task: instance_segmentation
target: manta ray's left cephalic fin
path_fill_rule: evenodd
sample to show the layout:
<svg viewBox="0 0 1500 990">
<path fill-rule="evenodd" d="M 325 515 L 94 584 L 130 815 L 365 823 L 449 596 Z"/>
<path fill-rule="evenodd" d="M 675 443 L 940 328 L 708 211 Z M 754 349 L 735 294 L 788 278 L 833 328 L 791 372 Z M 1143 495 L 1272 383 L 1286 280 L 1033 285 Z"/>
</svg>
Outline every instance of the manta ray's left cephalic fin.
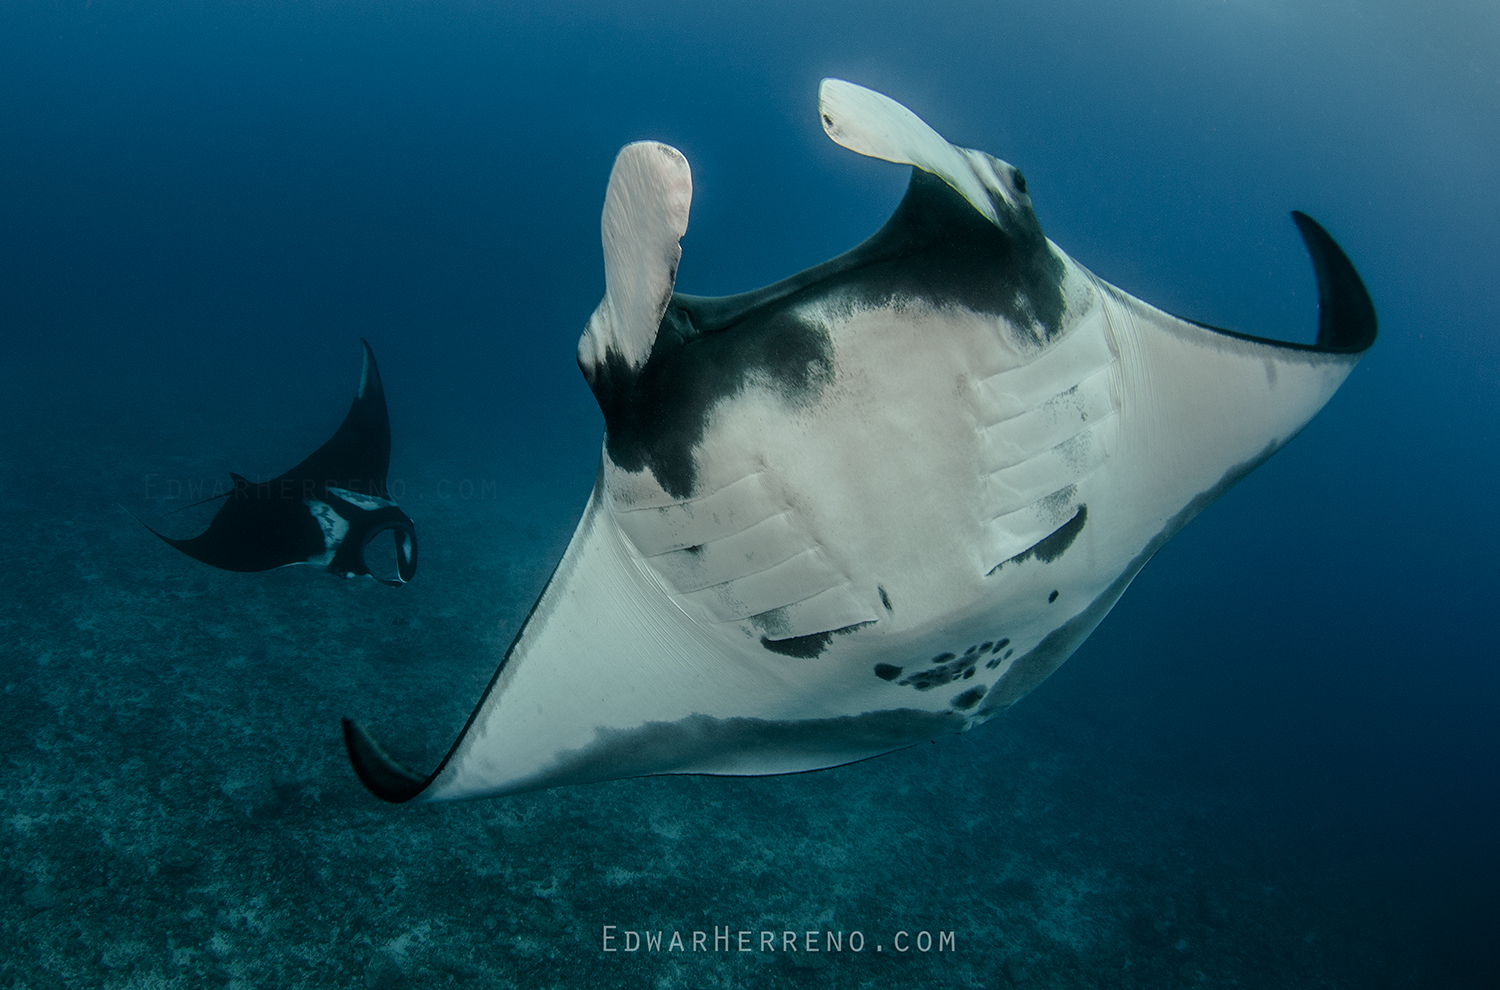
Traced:
<svg viewBox="0 0 1500 990">
<path fill-rule="evenodd" d="M 643 141 L 625 146 L 618 155 L 609 180 L 601 222 L 606 278 L 606 294 L 588 323 L 578 345 L 578 363 L 592 385 L 602 375 L 621 375 L 639 371 L 649 357 L 662 317 L 672 297 L 681 251 L 680 240 L 687 228 L 692 195 L 691 169 L 679 151 L 659 142 Z"/>
<path fill-rule="evenodd" d="M 292 469 L 267 482 L 255 483 L 231 471 L 232 487 L 206 530 L 195 538 L 171 538 L 147 525 L 162 541 L 204 564 L 230 571 L 257 572 L 295 564 L 314 564 L 345 577 L 366 575 L 395 587 L 412 579 L 418 558 L 415 526 L 390 495 L 386 482 L 390 457 L 390 426 L 383 387 L 371 347 L 363 340 L 364 361 L 358 390 L 343 423 L 329 440 Z M 366 546 L 386 530 L 394 534 L 394 564 L 373 574 L 366 558 Z"/>
</svg>

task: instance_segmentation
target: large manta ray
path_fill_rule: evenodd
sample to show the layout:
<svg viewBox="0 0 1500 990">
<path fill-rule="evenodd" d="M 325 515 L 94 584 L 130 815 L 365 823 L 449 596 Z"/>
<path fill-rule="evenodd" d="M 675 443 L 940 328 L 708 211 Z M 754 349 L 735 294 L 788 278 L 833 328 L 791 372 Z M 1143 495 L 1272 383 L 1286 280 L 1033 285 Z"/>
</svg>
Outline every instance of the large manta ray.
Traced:
<svg viewBox="0 0 1500 990">
<path fill-rule="evenodd" d="M 357 723 L 344 722 L 347 749 L 363 783 L 385 801 L 468 799 L 655 773 L 774 774 L 834 767 L 974 727 L 1017 702 L 1064 662 L 1107 614 L 1142 567 L 1185 523 L 1289 441 L 1329 399 L 1376 336 L 1375 310 L 1351 262 L 1317 222 L 1293 213 L 1318 275 L 1320 318 L 1316 345 L 1284 343 L 1206 326 L 1162 312 L 1094 276 L 1043 236 L 1020 172 L 985 153 L 952 146 L 901 104 L 845 81 L 825 80 L 819 93 L 822 124 L 833 141 L 862 154 L 914 166 L 906 197 L 876 235 L 844 255 L 761 290 L 717 299 L 673 292 L 691 197 L 690 167 L 678 150 L 650 141 L 625 146 L 612 169 L 602 217 L 607 290 L 578 344 L 578 362 L 604 413 L 606 431 L 597 482 L 569 547 L 450 752 L 429 776 L 402 767 Z"/>
</svg>

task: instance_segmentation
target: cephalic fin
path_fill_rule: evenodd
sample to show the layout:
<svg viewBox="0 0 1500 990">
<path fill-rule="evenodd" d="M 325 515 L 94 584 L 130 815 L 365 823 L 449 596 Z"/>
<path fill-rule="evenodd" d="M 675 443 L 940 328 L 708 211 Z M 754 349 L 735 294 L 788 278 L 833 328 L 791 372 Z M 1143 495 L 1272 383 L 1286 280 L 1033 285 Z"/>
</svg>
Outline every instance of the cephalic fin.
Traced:
<svg viewBox="0 0 1500 990">
<path fill-rule="evenodd" d="M 644 365 L 651 351 L 662 316 L 672 296 L 681 254 L 680 239 L 686 231 L 692 195 L 691 170 L 682 153 L 660 142 L 646 141 L 628 145 L 619 152 L 609 181 L 601 223 L 607 289 L 578 344 L 578 362 L 591 383 L 598 369 L 615 360 L 634 372 Z"/>
</svg>

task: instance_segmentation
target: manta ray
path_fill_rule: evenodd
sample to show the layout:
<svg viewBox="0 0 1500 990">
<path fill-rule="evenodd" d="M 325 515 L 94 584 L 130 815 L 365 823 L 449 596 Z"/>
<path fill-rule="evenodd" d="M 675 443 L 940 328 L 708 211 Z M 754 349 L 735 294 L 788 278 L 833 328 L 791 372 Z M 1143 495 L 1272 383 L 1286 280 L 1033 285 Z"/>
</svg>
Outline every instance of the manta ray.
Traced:
<svg viewBox="0 0 1500 990">
<path fill-rule="evenodd" d="M 656 141 L 625 146 L 612 168 L 601 219 L 607 290 L 578 342 L 578 363 L 603 412 L 605 431 L 596 483 L 567 549 L 452 748 L 428 775 L 404 767 L 359 724 L 344 720 L 345 744 L 359 778 L 377 797 L 393 802 L 484 798 L 564 785 L 656 774 L 768 775 L 836 767 L 972 728 L 1012 706 L 1060 666 L 1103 619 L 1150 558 L 1194 516 L 1287 443 L 1329 399 L 1376 337 L 1375 309 L 1350 260 L 1318 223 L 1293 212 L 1318 278 L 1319 320 L 1316 344 L 1284 343 L 1171 316 L 1095 276 L 1042 234 L 1022 173 L 986 153 L 954 146 L 895 100 L 832 78 L 819 89 L 824 131 L 845 149 L 913 168 L 908 189 L 892 216 L 872 237 L 843 255 L 760 290 L 714 299 L 674 291 L 693 184 L 680 152 Z"/>
<path fill-rule="evenodd" d="M 256 483 L 230 471 L 231 489 L 202 501 L 225 500 L 204 532 L 194 538 L 171 538 L 142 523 L 166 544 L 203 563 L 228 571 L 255 572 L 302 564 L 318 566 L 343 577 L 367 576 L 389 586 L 401 586 L 414 577 L 417 560 L 416 526 L 389 494 L 386 483 L 391 447 L 389 418 L 383 387 L 372 349 L 362 338 L 363 366 L 356 395 L 342 424 L 327 442 L 290 470 L 268 481 Z M 373 573 L 366 558 L 368 544 L 385 531 L 393 534 L 394 563 Z"/>
</svg>

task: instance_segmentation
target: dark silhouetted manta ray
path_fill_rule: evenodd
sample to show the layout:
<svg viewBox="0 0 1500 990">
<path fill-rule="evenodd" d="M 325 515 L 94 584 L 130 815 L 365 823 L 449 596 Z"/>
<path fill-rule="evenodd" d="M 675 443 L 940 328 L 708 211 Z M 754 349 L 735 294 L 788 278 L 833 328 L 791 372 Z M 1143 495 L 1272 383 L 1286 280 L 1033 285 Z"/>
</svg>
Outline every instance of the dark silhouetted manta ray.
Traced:
<svg viewBox="0 0 1500 990">
<path fill-rule="evenodd" d="M 1328 400 L 1376 337 L 1375 310 L 1351 262 L 1317 222 L 1293 213 L 1318 277 L 1320 317 L 1315 345 L 1285 343 L 1217 329 L 1167 314 L 1099 279 L 1043 236 L 1021 173 L 987 154 L 951 145 L 899 103 L 850 83 L 826 79 L 819 94 L 822 125 L 832 140 L 861 154 L 914 166 L 907 194 L 883 228 L 849 253 L 758 291 L 716 299 L 673 292 L 693 186 L 685 157 L 660 142 L 631 143 L 617 156 L 601 218 L 607 291 L 579 341 L 578 362 L 604 414 L 605 433 L 596 485 L 568 548 L 453 747 L 430 775 L 404 768 L 355 722 L 344 722 L 347 750 L 362 781 L 385 801 L 475 798 L 649 774 L 773 775 L 842 765 L 977 726 L 1018 701 L 1061 665 L 1101 621 L 1149 559 L 1189 520 L 1289 441 Z"/>
<path fill-rule="evenodd" d="M 219 497 L 225 501 L 203 533 L 190 539 L 174 539 L 147 527 L 165 543 L 206 564 L 229 571 L 256 572 L 297 564 L 317 565 L 344 577 L 367 575 L 385 584 L 399 586 L 412 579 L 418 561 L 415 525 L 390 496 L 386 485 L 390 456 L 390 426 L 383 388 L 375 360 L 368 343 L 362 340 L 365 360 L 357 394 L 342 425 L 326 443 L 290 471 L 258 484 L 231 472 L 232 489 Z M 369 542 L 386 531 L 394 533 L 395 566 L 373 574 L 364 556 Z"/>
</svg>

